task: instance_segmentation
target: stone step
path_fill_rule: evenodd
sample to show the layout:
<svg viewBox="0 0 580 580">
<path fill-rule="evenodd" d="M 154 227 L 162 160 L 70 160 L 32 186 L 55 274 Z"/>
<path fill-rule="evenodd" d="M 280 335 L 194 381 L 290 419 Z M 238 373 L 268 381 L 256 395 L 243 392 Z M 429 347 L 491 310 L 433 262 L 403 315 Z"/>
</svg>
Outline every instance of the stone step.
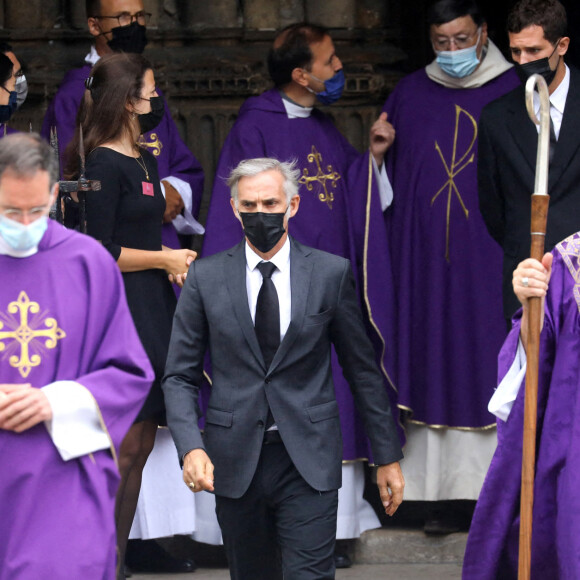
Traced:
<svg viewBox="0 0 580 580">
<path fill-rule="evenodd" d="M 421 530 L 414 529 L 388 528 L 381 528 L 364 532 L 359 539 L 354 542 L 353 551 L 353 561 L 357 564 L 427 564 L 462 564 L 467 538 L 467 533 L 456 533 L 445 535 L 427 535 Z"/>
</svg>

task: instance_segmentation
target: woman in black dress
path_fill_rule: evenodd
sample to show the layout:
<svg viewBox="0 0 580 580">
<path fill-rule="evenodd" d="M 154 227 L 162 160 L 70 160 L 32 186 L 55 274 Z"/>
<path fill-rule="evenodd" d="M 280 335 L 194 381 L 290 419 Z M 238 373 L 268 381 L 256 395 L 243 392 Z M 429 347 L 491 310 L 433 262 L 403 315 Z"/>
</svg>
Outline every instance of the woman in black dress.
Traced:
<svg viewBox="0 0 580 580">
<path fill-rule="evenodd" d="M 191 250 L 171 250 L 161 245 L 161 229 L 165 205 L 154 155 L 138 146 L 139 135 L 153 129 L 163 116 L 164 106 L 156 92 L 153 72 L 150 63 L 140 55 L 122 53 L 102 58 L 93 68 L 77 118 L 83 130 L 87 179 L 101 181 L 101 190 L 86 193 L 86 221 L 88 234 L 101 241 L 118 263 L 123 275 L 128 303 L 138 332 L 155 372 L 155 379 L 148 397 L 135 422 L 122 443 L 119 455 L 120 481 L 115 512 L 120 564 L 124 562 L 126 545 L 137 503 L 143 467 L 153 447 L 157 425 L 164 420 L 164 405 L 160 382 L 163 374 L 176 300 L 170 280 L 182 285 L 189 265 L 197 255 Z M 71 178 L 78 174 L 79 131 L 68 150 L 69 167 L 66 172 Z M 124 578 L 121 564 L 119 577 Z"/>
</svg>

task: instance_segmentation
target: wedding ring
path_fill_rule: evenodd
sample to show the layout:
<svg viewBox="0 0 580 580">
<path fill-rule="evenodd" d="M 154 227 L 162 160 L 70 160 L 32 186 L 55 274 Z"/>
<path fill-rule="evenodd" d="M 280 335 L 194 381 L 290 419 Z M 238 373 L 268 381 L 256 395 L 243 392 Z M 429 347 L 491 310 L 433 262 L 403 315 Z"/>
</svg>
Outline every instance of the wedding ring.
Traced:
<svg viewBox="0 0 580 580">
<path fill-rule="evenodd" d="M 188 485 L 192 490 L 195 489 L 195 483 L 191 482 L 189 482 Z"/>
<path fill-rule="evenodd" d="M 522 284 L 524 287 L 528 287 L 529 285 L 529 278 L 527 277 L 523 277 L 522 280 Z"/>
</svg>

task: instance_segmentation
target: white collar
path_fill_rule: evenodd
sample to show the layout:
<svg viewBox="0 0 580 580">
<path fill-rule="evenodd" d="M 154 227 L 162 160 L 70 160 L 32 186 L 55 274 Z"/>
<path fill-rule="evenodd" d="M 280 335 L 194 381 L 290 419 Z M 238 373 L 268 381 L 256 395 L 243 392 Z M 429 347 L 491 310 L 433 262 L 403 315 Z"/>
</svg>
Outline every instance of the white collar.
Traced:
<svg viewBox="0 0 580 580">
<path fill-rule="evenodd" d="M 298 104 L 290 100 L 281 92 L 282 101 L 284 105 L 288 118 L 292 119 L 295 118 L 307 118 L 312 114 L 313 107 L 305 107 Z"/>
<path fill-rule="evenodd" d="M 94 45 L 92 45 L 91 48 L 90 52 L 86 55 L 85 60 L 86 63 L 91 65 L 92 66 L 93 66 L 99 61 L 100 57 L 98 54 Z"/>
<path fill-rule="evenodd" d="M 570 71 L 567 65 L 565 65 L 565 76 L 558 86 L 550 96 L 550 105 L 556 109 L 561 115 L 563 115 L 570 85 Z M 534 91 L 533 97 L 534 103 L 534 109 L 537 115 L 540 108 L 540 98 L 538 92 Z"/>
<path fill-rule="evenodd" d="M 272 263 L 281 271 L 283 271 L 290 266 L 290 241 L 288 236 L 286 241 L 277 253 L 268 261 Z M 245 247 L 246 261 L 248 268 L 252 271 L 256 268 L 258 264 L 264 261 L 262 257 L 255 253 L 246 240 Z"/>
</svg>

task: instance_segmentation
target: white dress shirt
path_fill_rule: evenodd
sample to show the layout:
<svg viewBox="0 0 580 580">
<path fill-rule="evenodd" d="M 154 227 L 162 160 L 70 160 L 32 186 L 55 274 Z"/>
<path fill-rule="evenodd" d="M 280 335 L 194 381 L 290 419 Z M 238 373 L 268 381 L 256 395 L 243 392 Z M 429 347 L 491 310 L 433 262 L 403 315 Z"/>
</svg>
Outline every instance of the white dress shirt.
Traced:
<svg viewBox="0 0 580 580">
<path fill-rule="evenodd" d="M 565 106 L 570 84 L 570 71 L 567 65 L 565 65 L 565 77 L 556 89 L 550 96 L 550 114 L 554 128 L 556 139 L 560 139 L 559 138 Z M 536 114 L 539 118 L 540 106 L 540 98 L 538 93 L 535 90 L 533 95 L 534 103 L 534 109 Z M 536 125 L 537 131 L 540 130 L 539 125 Z"/>
</svg>

